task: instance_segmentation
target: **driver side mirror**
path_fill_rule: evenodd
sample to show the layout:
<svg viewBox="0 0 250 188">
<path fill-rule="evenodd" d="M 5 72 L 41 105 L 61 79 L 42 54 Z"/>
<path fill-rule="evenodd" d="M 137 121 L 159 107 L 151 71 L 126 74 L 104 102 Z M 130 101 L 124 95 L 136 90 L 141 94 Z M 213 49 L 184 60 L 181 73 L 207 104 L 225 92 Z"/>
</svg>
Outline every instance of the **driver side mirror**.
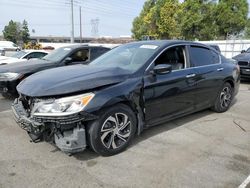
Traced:
<svg viewBox="0 0 250 188">
<path fill-rule="evenodd" d="M 246 51 L 247 50 L 242 50 L 241 53 L 245 53 Z"/>
<path fill-rule="evenodd" d="M 160 65 L 156 65 L 151 73 L 155 74 L 154 75 L 158 74 L 159 75 L 167 74 L 171 72 L 172 70 L 172 66 L 169 64 L 158 64 Z"/>
<path fill-rule="evenodd" d="M 70 57 L 66 57 L 68 58 L 65 58 L 64 63 L 67 65 L 73 61 L 74 60 Z"/>
</svg>

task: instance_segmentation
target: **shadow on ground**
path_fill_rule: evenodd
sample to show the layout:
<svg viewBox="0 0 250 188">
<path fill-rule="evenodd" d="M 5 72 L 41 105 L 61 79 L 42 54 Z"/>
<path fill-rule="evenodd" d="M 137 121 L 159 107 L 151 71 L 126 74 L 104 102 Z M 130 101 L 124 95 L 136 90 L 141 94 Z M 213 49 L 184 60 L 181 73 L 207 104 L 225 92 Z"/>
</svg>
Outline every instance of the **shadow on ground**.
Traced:
<svg viewBox="0 0 250 188">
<path fill-rule="evenodd" d="M 178 118 L 178 124 L 175 120 L 167 122 L 166 123 L 157 125 L 144 130 L 139 136 L 137 134 L 136 136 L 132 141 L 131 145 L 128 148 L 133 147 L 139 143 L 149 138 L 159 134 L 163 132 L 169 131 L 173 129 L 188 123 L 197 119 L 199 119 L 209 115 L 214 112 L 207 110 L 203 110 L 205 111 L 198 112 L 184 117 Z M 94 152 L 90 149 L 88 147 L 88 149 L 80 153 L 74 154 L 73 156 L 77 159 L 83 161 L 93 159 L 99 156 L 99 155 Z"/>
<path fill-rule="evenodd" d="M 0 96 L 0 105 L 1 103 L 0 108 L 0 112 L 4 111 L 11 110 L 11 105 L 14 100 L 15 99 L 6 99 L 1 96 L 1 93 Z"/>
<path fill-rule="evenodd" d="M 169 131 L 176 128 L 186 124 L 195 120 L 203 118 L 212 114 L 216 112 L 210 111 L 212 110 L 206 109 L 208 110 L 205 110 L 188 115 L 165 123 L 154 126 L 144 130 L 143 131 L 139 136 L 137 134 L 136 136 L 129 147 L 128 148 L 132 147 L 143 141 L 159 134 L 163 132 Z M 77 159 L 83 161 L 93 159 L 99 156 L 99 155 L 94 152 L 90 149 L 88 147 L 88 149 L 80 153 L 74 154 L 73 156 Z M 235 98 L 232 103 L 232 107 L 237 101 L 237 98 Z"/>
</svg>

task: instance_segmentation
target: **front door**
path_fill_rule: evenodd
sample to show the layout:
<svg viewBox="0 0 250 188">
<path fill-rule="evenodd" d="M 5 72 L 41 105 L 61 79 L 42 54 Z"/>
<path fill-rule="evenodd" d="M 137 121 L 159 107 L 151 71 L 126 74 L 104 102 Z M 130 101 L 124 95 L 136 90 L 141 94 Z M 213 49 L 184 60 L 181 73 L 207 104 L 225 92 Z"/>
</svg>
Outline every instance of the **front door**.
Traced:
<svg viewBox="0 0 250 188">
<path fill-rule="evenodd" d="M 151 70 L 155 66 L 159 64 L 168 64 L 172 65 L 172 72 L 162 75 L 154 75 L 150 73 L 147 73 L 144 78 L 144 91 L 145 113 L 145 117 L 147 125 L 154 125 L 176 116 L 188 113 L 194 110 L 194 103 L 195 99 L 194 95 L 194 91 L 196 88 L 196 74 L 195 69 L 189 68 L 189 62 L 187 58 L 187 48 L 184 46 L 176 46 L 167 49 L 158 57 L 150 68 Z"/>
</svg>

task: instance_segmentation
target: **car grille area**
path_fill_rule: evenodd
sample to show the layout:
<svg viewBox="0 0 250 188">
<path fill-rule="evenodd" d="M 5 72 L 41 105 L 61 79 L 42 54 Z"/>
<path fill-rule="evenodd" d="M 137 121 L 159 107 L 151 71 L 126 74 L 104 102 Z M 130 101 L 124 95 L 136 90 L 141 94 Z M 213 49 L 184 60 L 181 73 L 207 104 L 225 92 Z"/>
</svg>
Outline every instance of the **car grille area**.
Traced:
<svg viewBox="0 0 250 188">
<path fill-rule="evenodd" d="M 239 61 L 238 64 L 240 66 L 249 66 L 249 62 L 245 61 Z"/>
</svg>

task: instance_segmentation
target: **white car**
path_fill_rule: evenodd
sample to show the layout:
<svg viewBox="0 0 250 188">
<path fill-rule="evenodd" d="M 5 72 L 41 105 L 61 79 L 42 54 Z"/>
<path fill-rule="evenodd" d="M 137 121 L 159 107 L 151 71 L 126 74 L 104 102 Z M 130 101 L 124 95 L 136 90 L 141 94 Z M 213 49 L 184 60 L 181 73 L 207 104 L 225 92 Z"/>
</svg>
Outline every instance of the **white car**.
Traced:
<svg viewBox="0 0 250 188">
<path fill-rule="evenodd" d="M 20 51 L 21 49 L 19 46 L 14 43 L 10 41 L 0 41 L 0 48 L 2 48 L 6 51 Z"/>
<path fill-rule="evenodd" d="M 16 53 L 10 57 L 4 56 L 0 56 L 0 65 L 9 64 L 13 63 L 20 62 L 35 58 L 42 58 L 48 54 L 48 52 L 43 50 L 23 50 L 25 51 L 20 51 Z"/>
</svg>

